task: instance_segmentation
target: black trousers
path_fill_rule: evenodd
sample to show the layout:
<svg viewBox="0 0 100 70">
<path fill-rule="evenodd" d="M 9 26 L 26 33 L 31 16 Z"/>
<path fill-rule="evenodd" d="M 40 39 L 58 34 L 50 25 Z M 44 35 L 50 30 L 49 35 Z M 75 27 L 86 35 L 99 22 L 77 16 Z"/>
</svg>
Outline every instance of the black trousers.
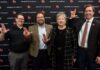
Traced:
<svg viewBox="0 0 100 70">
<path fill-rule="evenodd" d="M 61 47 L 60 49 L 58 48 L 55 49 L 56 62 L 56 66 L 55 70 L 64 70 L 64 51 Z"/>
<path fill-rule="evenodd" d="M 48 54 L 47 50 L 39 50 L 39 52 L 38 57 L 33 57 L 32 60 L 32 70 L 48 70 Z"/>
<path fill-rule="evenodd" d="M 96 65 L 95 60 L 92 60 L 89 56 L 86 49 L 84 48 L 79 48 L 78 51 L 78 59 L 77 57 L 78 60 L 79 70 L 87 70 L 85 69 L 90 70 L 96 70 Z"/>
</svg>

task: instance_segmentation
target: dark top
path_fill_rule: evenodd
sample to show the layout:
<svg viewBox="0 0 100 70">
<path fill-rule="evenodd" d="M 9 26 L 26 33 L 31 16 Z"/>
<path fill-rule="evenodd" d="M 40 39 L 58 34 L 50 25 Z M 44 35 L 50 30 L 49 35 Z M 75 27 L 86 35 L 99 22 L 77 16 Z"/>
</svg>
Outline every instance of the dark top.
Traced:
<svg viewBox="0 0 100 70">
<path fill-rule="evenodd" d="M 63 69 L 64 70 L 69 70 L 69 68 L 72 68 L 73 62 L 71 61 L 73 61 L 72 57 L 76 57 L 77 55 L 76 56 L 77 50 L 76 52 L 77 46 L 77 39 L 76 34 L 73 29 L 67 26 L 67 28 L 64 33 L 63 31 L 60 36 L 57 34 L 56 33 L 58 29 L 57 27 L 54 27 L 51 32 L 50 37 L 50 42 L 49 43 L 51 48 L 50 53 L 51 51 L 50 55 L 51 63 L 51 68 L 52 70 L 56 70 L 56 67 L 59 66 L 63 68 Z M 56 36 L 59 36 L 60 39 L 62 39 L 62 41 L 60 40 L 58 40 L 58 43 L 56 41 L 56 44 L 60 44 L 61 43 L 65 43 L 65 44 L 62 49 L 61 46 L 59 49 L 57 45 L 56 47 L 54 44 Z M 64 35 L 65 33 L 65 36 L 62 36 Z M 63 40 L 65 42 L 62 42 Z M 62 69 L 58 68 L 61 70 L 62 70 Z M 65 40 L 64 38 L 65 37 Z M 58 62 L 60 63 L 57 63 Z"/>
<path fill-rule="evenodd" d="M 8 47 L 10 47 L 10 51 L 18 53 L 22 53 L 28 51 L 28 47 L 29 48 L 27 40 L 26 41 L 23 35 L 23 30 L 24 32 L 23 28 L 21 29 L 19 28 L 15 25 L 14 25 L 9 27 L 10 31 L 8 32 L 7 33 L 5 36 L 8 40 L 9 38 L 9 42 L 10 46 Z"/>
<path fill-rule="evenodd" d="M 56 34 L 54 41 L 54 45 L 57 47 L 61 47 L 65 46 L 65 37 L 66 29 L 62 30 L 57 29 Z"/>
</svg>

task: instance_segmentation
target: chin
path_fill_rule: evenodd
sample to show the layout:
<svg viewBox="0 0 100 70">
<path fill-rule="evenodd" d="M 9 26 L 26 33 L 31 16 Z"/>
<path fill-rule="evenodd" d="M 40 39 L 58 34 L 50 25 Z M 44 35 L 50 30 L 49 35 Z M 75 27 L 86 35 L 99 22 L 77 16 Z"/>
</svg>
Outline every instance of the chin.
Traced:
<svg viewBox="0 0 100 70">
<path fill-rule="evenodd" d="M 91 17 L 87 17 L 86 19 L 91 19 Z"/>
</svg>

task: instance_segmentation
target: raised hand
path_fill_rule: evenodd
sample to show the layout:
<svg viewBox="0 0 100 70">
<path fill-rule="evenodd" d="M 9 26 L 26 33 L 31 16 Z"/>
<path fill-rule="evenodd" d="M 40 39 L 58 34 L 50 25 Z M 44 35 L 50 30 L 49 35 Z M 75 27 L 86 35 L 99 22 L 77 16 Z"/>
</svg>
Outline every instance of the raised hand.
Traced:
<svg viewBox="0 0 100 70">
<path fill-rule="evenodd" d="M 8 32 L 10 30 L 6 28 L 4 24 L 1 24 L 1 29 L 0 29 L 3 34 L 4 32 L 4 34 Z"/>
<path fill-rule="evenodd" d="M 29 38 L 30 38 L 30 37 L 32 33 L 31 31 L 30 33 L 26 27 L 22 28 L 24 29 L 23 34 L 26 39 Z"/>
<path fill-rule="evenodd" d="M 48 39 L 46 35 L 44 33 L 43 36 L 43 42 L 46 43 L 48 42 Z"/>
</svg>

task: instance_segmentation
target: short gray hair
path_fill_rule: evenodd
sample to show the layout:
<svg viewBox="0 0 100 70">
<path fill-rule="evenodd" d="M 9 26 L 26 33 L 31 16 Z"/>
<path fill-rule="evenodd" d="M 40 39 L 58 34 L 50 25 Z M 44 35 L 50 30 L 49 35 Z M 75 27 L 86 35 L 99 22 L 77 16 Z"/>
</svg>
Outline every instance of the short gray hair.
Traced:
<svg viewBox="0 0 100 70">
<path fill-rule="evenodd" d="M 57 19 L 59 16 L 64 16 L 65 20 L 67 17 L 65 13 L 65 12 L 58 12 L 56 16 Z"/>
</svg>

